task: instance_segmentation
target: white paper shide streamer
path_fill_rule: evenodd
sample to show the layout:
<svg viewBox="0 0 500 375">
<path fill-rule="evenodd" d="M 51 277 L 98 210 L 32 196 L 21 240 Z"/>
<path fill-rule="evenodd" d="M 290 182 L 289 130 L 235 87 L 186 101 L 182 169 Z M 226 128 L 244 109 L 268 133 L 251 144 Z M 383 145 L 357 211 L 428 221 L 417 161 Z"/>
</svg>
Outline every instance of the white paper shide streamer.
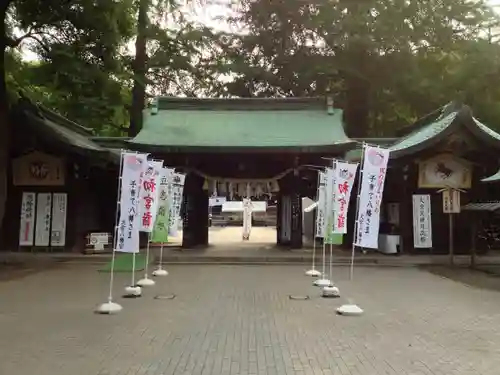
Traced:
<svg viewBox="0 0 500 375">
<path fill-rule="evenodd" d="M 389 156 L 389 150 L 370 146 L 365 146 L 364 154 L 363 169 L 360 194 L 358 206 L 357 229 L 355 245 L 367 248 L 378 248 L 378 240 L 380 217 L 380 210 Z"/>
<path fill-rule="evenodd" d="M 252 226 L 252 203 L 251 199 L 247 198 L 243 198 L 243 233 L 242 235 L 244 240 L 248 240 L 249 239 Z"/>
<path fill-rule="evenodd" d="M 141 180 L 141 176 L 144 166 L 147 161 L 147 156 L 142 154 L 130 153 L 123 153 L 122 156 L 122 177 L 120 203 L 120 213 L 117 231 L 117 239 L 115 243 L 115 251 L 121 252 L 134 253 L 139 252 L 139 215 L 137 215 L 139 195 Z"/>
<path fill-rule="evenodd" d="M 175 172 L 172 174 L 171 193 L 171 201 L 169 217 L 169 236 L 177 236 L 178 232 L 179 220 L 180 211 L 182 203 L 183 192 L 185 180 L 185 175 L 180 173 Z"/>
<path fill-rule="evenodd" d="M 158 202 L 159 186 L 163 162 L 159 161 L 148 161 L 148 165 L 143 177 L 142 186 L 140 192 L 141 197 L 140 206 L 140 231 L 151 233 L 153 230 L 158 208 Z"/>
<path fill-rule="evenodd" d="M 347 216 L 350 198 L 355 178 L 358 165 L 339 161 L 336 163 L 335 178 L 336 183 L 334 188 L 335 190 L 335 198 L 333 206 L 333 213 L 334 217 L 333 224 L 333 233 L 338 234 L 343 234 L 347 233 Z"/>
</svg>

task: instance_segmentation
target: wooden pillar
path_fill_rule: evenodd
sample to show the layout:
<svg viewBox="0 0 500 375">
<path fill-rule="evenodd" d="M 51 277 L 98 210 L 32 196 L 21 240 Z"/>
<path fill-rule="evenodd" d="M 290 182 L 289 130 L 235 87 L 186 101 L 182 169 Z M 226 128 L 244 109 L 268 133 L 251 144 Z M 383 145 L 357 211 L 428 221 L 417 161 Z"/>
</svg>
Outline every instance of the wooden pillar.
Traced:
<svg viewBox="0 0 500 375">
<path fill-rule="evenodd" d="M 202 245 L 204 246 L 208 245 L 208 196 L 207 192 L 203 190 L 203 185 L 204 179 L 196 174 L 188 173 L 186 177 L 184 190 L 183 201 L 184 212 L 183 219 L 183 236 L 182 247 L 187 248 L 191 248 Z"/>
<path fill-rule="evenodd" d="M 280 190 L 277 195 L 276 219 L 276 237 L 277 235 L 276 244 L 279 246 L 283 246 L 282 239 L 282 194 Z"/>
<path fill-rule="evenodd" d="M 301 182 L 298 175 L 293 177 L 293 182 L 291 185 L 291 190 L 290 194 L 291 200 L 291 240 L 290 242 L 291 248 L 295 249 L 302 248 L 303 244 L 303 228 L 302 213 L 302 209 Z"/>
<path fill-rule="evenodd" d="M 401 190 L 400 209 L 400 251 L 407 254 L 413 252 L 413 218 L 412 199 L 413 189 L 415 188 L 414 183 L 416 183 L 415 172 L 416 165 L 412 165 L 410 164 L 407 169 L 402 168 L 401 173 L 397 173 L 400 177 Z"/>
<path fill-rule="evenodd" d="M 471 269 L 476 267 L 477 249 L 476 250 L 477 242 L 476 242 L 478 223 L 478 215 L 476 215 L 472 210 L 471 215 L 471 234 L 470 255 L 470 265 Z"/>
<path fill-rule="evenodd" d="M 194 247 L 196 243 L 195 235 L 196 203 L 195 205 L 196 188 L 196 184 L 195 177 L 192 173 L 188 173 L 186 176 L 184 188 L 183 199 L 183 229 L 182 248 L 190 248 Z"/>
<path fill-rule="evenodd" d="M 209 234 L 209 222 L 208 217 L 209 213 L 208 204 L 209 197 L 208 195 L 208 191 L 202 188 L 197 195 L 197 215 L 198 219 L 197 232 L 198 230 L 197 239 L 197 245 L 205 247 L 208 246 Z"/>
</svg>

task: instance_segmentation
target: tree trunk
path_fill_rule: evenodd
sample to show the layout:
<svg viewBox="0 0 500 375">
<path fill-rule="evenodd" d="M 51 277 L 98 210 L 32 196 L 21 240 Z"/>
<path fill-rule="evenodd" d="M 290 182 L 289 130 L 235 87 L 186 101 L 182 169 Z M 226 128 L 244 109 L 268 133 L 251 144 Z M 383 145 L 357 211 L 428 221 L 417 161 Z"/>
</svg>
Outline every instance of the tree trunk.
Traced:
<svg viewBox="0 0 500 375">
<path fill-rule="evenodd" d="M 347 127 L 347 135 L 352 138 L 361 138 L 369 136 L 369 83 L 363 78 L 351 75 L 347 79 L 347 96 L 345 112 L 345 120 Z"/>
<path fill-rule="evenodd" d="M 6 17 L 6 12 L 10 2 L 9 0 L 0 1 L 0 17 L 2 17 L 2 28 L 0 31 L 0 244 L 4 244 L 4 239 L 3 224 L 5 216 L 7 198 L 8 182 L 8 171 L 10 156 L 11 134 L 11 125 L 9 119 L 9 107 L 6 83 L 5 60 L 5 55 L 7 46 L 6 29 L 5 21 Z"/>
<path fill-rule="evenodd" d="M 147 56 L 146 45 L 147 41 L 148 19 L 147 13 L 149 6 L 149 0 L 139 0 L 139 6 L 137 26 L 137 34 L 135 46 L 136 50 L 135 58 L 133 63 L 134 83 L 132 91 L 132 102 L 130 112 L 130 123 L 128 131 L 128 135 L 131 137 L 135 137 L 142 128 L 143 112 L 145 106 L 146 84 L 146 72 Z"/>
</svg>

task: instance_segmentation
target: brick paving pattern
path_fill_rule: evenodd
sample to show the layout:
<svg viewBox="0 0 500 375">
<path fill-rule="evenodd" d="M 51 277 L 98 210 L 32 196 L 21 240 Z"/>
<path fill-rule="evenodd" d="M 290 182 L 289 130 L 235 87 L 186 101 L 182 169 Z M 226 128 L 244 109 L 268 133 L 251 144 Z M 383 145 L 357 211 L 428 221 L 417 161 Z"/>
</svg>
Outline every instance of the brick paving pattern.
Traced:
<svg viewBox="0 0 500 375">
<path fill-rule="evenodd" d="M 169 277 L 161 279 L 138 300 L 123 300 L 118 296 L 130 275 L 117 274 L 116 298 L 125 309 L 117 316 L 101 316 L 92 314 L 92 308 L 105 299 L 107 274 L 98 274 L 94 265 L 73 265 L 28 276 L 24 278 L 0 283 L 0 375 L 161 375 L 251 375 L 368 375 L 387 374 L 410 375 L 490 375 L 498 375 L 500 366 L 500 300 L 498 292 L 475 289 L 416 269 L 357 268 L 354 283 L 347 281 L 347 268 L 335 268 L 334 275 L 343 297 L 335 300 L 323 300 L 299 266 L 171 266 Z M 335 309 L 350 297 L 366 310 L 363 317 L 343 317 L 335 315 Z M 154 300 L 155 294 L 177 293 L 174 300 Z M 311 295 L 308 301 L 291 301 L 288 294 Z"/>
</svg>

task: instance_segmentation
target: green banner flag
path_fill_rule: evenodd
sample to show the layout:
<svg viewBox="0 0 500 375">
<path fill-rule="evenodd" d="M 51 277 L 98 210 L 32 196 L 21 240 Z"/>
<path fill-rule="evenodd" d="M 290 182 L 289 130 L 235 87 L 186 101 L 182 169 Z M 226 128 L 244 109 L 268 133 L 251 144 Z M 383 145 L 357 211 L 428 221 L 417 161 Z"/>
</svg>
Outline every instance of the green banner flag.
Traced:
<svg viewBox="0 0 500 375">
<path fill-rule="evenodd" d="M 155 243 L 164 243 L 168 242 L 170 209 L 171 201 L 171 180 L 173 169 L 163 167 L 161 174 L 158 198 L 159 202 L 157 214 L 151 238 L 151 241 Z"/>
<path fill-rule="evenodd" d="M 151 240 L 154 243 L 168 243 L 169 223 L 169 214 L 168 203 L 159 207 L 154 227 Z"/>
<path fill-rule="evenodd" d="M 330 219 L 328 223 L 325 235 L 324 242 L 325 244 L 340 245 L 343 243 L 343 234 L 339 234 L 333 233 L 333 226 Z"/>
</svg>

